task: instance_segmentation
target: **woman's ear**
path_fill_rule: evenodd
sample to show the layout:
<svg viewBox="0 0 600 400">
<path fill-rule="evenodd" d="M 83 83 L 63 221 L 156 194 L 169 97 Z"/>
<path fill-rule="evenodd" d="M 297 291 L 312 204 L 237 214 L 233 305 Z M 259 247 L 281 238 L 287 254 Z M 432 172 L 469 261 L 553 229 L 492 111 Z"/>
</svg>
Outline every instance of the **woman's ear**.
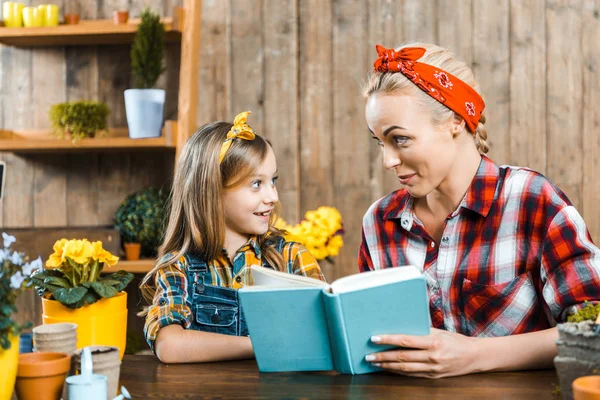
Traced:
<svg viewBox="0 0 600 400">
<path fill-rule="evenodd" d="M 450 133 L 451 131 L 453 137 L 457 136 L 464 131 L 465 127 L 465 122 L 463 118 L 457 114 L 453 112 L 453 116 L 450 120 Z"/>
</svg>

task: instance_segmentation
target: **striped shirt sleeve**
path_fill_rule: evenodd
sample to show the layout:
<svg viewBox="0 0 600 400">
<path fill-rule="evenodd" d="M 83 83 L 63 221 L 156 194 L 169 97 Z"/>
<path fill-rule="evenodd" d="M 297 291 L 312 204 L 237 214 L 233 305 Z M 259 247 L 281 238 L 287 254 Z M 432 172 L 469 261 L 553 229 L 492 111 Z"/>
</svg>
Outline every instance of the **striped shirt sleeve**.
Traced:
<svg viewBox="0 0 600 400">
<path fill-rule="evenodd" d="M 156 291 L 154 296 L 153 303 L 148 309 L 144 327 L 144 333 L 146 340 L 154 352 L 155 350 L 154 345 L 158 332 L 162 327 L 173 324 L 179 324 L 185 328 L 189 328 L 191 324 L 191 310 L 187 290 L 187 279 L 184 269 L 185 258 L 183 258 L 174 263 L 158 270 L 155 276 Z"/>
</svg>

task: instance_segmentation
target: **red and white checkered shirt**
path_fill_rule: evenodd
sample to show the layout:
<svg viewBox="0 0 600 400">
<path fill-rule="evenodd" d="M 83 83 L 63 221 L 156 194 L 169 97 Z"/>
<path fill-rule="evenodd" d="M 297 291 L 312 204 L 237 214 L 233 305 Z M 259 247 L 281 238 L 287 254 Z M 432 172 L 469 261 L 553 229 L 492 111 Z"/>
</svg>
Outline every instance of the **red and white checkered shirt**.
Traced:
<svg viewBox="0 0 600 400">
<path fill-rule="evenodd" d="M 359 252 L 359 268 L 360 272 L 411 264 L 422 270 L 428 283 L 432 327 L 479 337 L 502 336 L 546 329 L 566 320 L 567 316 L 584 306 L 584 301 L 600 301 L 600 251 L 592 241 L 583 219 L 564 194 L 542 175 L 529 169 L 509 166 L 498 166 L 483 155 L 477 173 L 459 206 L 446 220 L 440 244 L 435 243 L 414 213 L 412 196 L 403 188 L 373 203 L 364 217 L 362 242 Z"/>
</svg>

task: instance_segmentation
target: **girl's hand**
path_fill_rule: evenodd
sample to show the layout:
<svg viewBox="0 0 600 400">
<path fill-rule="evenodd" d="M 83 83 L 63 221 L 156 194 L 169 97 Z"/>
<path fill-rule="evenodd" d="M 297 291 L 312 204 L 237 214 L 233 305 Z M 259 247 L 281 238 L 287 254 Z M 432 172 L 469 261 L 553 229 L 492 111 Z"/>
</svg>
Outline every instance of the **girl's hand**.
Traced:
<svg viewBox="0 0 600 400">
<path fill-rule="evenodd" d="M 376 353 L 366 356 L 366 360 L 388 371 L 408 376 L 432 378 L 437 378 L 462 375 L 478 371 L 477 366 L 477 339 L 459 334 L 432 328 L 430 335 L 424 336 L 398 335 L 381 335 L 372 337 L 373 343 L 395 345 L 403 348 Z"/>
</svg>

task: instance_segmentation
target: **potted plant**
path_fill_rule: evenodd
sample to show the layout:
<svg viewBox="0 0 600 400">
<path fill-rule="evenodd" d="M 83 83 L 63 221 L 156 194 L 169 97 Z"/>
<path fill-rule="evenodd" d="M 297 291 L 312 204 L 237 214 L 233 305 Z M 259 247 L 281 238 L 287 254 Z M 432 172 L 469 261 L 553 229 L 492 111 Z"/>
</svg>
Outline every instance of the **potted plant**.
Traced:
<svg viewBox="0 0 600 400">
<path fill-rule="evenodd" d="M 119 230 L 126 252 L 129 244 L 138 243 L 140 248 L 140 254 L 145 257 L 153 257 L 157 254 L 157 249 L 162 237 L 165 208 L 168 196 L 164 191 L 154 188 L 147 188 L 131 194 L 122 202 L 115 215 L 115 227 Z"/>
<path fill-rule="evenodd" d="M 158 15 L 147 9 L 141 14 L 141 20 L 137 30 L 131 50 L 131 62 L 136 88 L 126 90 L 124 94 L 125 98 L 126 112 L 130 138 L 147 138 L 160 136 L 163 120 L 163 112 L 165 100 L 165 91 L 154 87 L 159 77 L 165 70 L 163 59 L 164 35 L 164 28 Z"/>
<path fill-rule="evenodd" d="M 34 273 L 31 278 L 37 292 L 42 297 L 43 317 L 43 324 L 68 322 L 77 324 L 77 348 L 93 345 L 102 345 L 119 347 L 121 359 L 125 350 L 127 326 L 127 294 L 123 291 L 133 278 L 133 274 L 123 271 L 101 275 L 105 266 L 114 266 L 119 258 L 102 248 L 102 242 L 90 242 L 86 239 L 80 240 L 68 240 L 63 238 L 53 245 L 54 252 L 47 261 L 44 269 Z"/>
<path fill-rule="evenodd" d="M 344 233 L 342 220 L 342 216 L 335 207 L 322 206 L 315 210 L 307 211 L 303 220 L 294 226 L 288 225 L 283 219 L 279 218 L 275 223 L 275 227 L 284 231 L 286 239 L 303 244 L 318 261 L 325 260 L 333 264 L 333 257 L 337 256 L 344 243 L 341 235 Z"/>
<path fill-rule="evenodd" d="M 559 380 L 560 388 L 563 398 L 573 398 L 572 389 L 572 384 L 575 379 L 584 376 L 600 374 L 600 335 L 594 331 L 595 321 L 600 311 L 600 303 L 595 304 L 588 304 L 577 312 L 569 317 L 566 323 L 558 324 L 559 338 L 557 342 L 557 355 L 554 359 L 554 363 L 556 368 Z"/>
<path fill-rule="evenodd" d="M 57 137 L 64 138 L 66 134 L 72 139 L 73 143 L 87 137 L 93 138 L 98 133 L 104 133 L 107 128 L 107 118 L 110 111 L 109 107 L 104 103 L 92 101 L 77 101 L 71 102 L 59 103 L 51 106 L 49 114 L 54 133 Z"/>
<path fill-rule="evenodd" d="M 3 246 L 0 250 L 0 372 L 0 400 L 9 400 L 13 392 L 17 371 L 19 352 L 19 334 L 25 326 L 17 323 L 11 317 L 17 310 L 15 304 L 18 295 L 29 286 L 28 276 L 36 269 L 42 266 L 40 257 L 31 263 L 24 254 L 10 249 L 12 243 L 16 241 L 15 237 L 2 233 Z"/>
</svg>

